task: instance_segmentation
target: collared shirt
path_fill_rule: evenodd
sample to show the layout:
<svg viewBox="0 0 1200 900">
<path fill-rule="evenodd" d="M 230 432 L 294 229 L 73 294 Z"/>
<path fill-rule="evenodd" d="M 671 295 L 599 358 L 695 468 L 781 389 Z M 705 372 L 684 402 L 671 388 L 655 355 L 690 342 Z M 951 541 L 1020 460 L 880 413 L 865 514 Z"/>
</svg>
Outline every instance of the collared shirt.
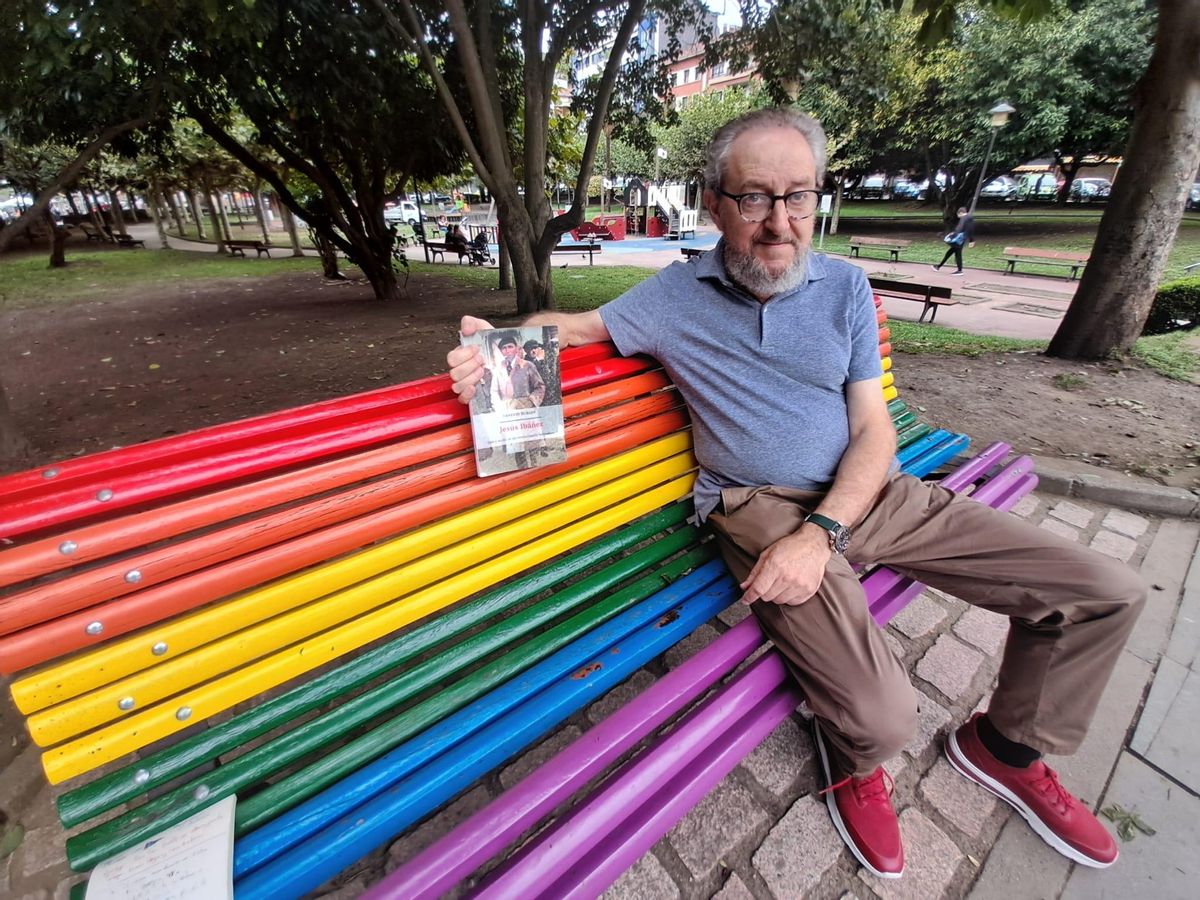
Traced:
<svg viewBox="0 0 1200 900">
<path fill-rule="evenodd" d="M 864 272 L 851 264 L 810 253 L 807 278 L 798 288 L 761 303 L 730 280 L 722 262 L 723 243 L 694 262 L 676 262 L 599 309 L 612 339 L 623 355 L 646 353 L 658 359 L 682 394 L 692 415 L 696 456 L 701 467 L 693 498 L 702 519 L 717 505 L 721 488 L 772 484 L 819 491 L 829 487 L 850 440 L 845 385 L 882 375 L 874 301 Z"/>
</svg>

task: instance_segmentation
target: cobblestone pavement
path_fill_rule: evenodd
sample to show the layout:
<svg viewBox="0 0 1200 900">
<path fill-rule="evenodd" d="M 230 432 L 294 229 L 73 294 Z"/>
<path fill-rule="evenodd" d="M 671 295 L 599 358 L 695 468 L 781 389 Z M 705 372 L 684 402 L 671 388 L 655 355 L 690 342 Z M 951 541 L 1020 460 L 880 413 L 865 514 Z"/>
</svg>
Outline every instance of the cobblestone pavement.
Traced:
<svg viewBox="0 0 1200 900">
<path fill-rule="evenodd" d="M 890 644 L 910 670 L 921 699 L 919 732 L 901 756 L 889 762 L 909 865 L 902 880 L 883 882 L 862 871 L 837 838 L 820 797 L 812 740 L 801 710 L 788 719 L 604 895 L 611 900 L 673 898 L 922 898 L 1056 897 L 1062 895 L 1072 874 L 1068 862 L 1039 841 L 1010 809 L 952 771 L 940 753 L 947 730 L 987 704 L 1008 625 L 1005 619 L 931 589 L 894 619 L 887 632 Z M 1024 499 L 1013 511 L 1039 526 L 1139 567 L 1153 588 L 1150 602 L 1108 688 L 1091 734 L 1076 757 L 1052 760 L 1069 786 L 1091 804 L 1103 797 L 1166 644 L 1200 529 L 1195 522 L 1149 517 L 1087 501 L 1037 493 Z M 54 789 L 45 784 L 36 753 L 22 733 L 5 685 L 0 717 L 1 810 L 26 832 L 20 846 L 0 862 L 0 898 L 63 898 L 80 876 L 70 874 L 62 851 L 64 835 L 53 810 Z M 335 899 L 352 897 L 516 781 L 661 674 L 681 662 L 746 613 L 736 606 L 722 615 L 718 627 L 706 626 L 576 717 L 542 743 L 467 792 L 436 817 L 368 858 L 318 893 Z M 1125 884 L 1126 892 L 1140 893 L 1138 884 Z"/>
</svg>

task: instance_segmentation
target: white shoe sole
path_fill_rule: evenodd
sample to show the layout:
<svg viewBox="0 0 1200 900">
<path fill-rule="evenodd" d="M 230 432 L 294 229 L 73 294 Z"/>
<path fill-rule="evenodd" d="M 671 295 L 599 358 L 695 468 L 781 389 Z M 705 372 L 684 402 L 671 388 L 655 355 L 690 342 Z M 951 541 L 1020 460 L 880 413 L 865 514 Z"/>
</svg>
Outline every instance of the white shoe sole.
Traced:
<svg viewBox="0 0 1200 900">
<path fill-rule="evenodd" d="M 1071 860 L 1086 866 L 1099 869 L 1107 868 L 1117 861 L 1119 854 L 1108 862 L 1101 862 L 1091 858 L 1070 845 L 1057 835 L 1017 796 L 971 763 L 959 747 L 955 732 L 951 732 L 945 746 L 945 754 L 949 762 L 960 774 L 996 795 L 1017 810 L 1039 837 L 1058 852 Z"/>
<path fill-rule="evenodd" d="M 824 795 L 827 806 L 836 829 L 845 844 L 859 863 L 872 874 L 883 879 L 899 879 L 903 874 L 903 869 L 899 872 L 884 872 L 877 869 L 867 861 L 850 837 L 838 810 L 834 793 L 830 791 Z M 815 719 L 813 725 L 816 743 L 822 766 L 826 787 L 832 784 L 831 770 L 819 723 Z"/>
</svg>

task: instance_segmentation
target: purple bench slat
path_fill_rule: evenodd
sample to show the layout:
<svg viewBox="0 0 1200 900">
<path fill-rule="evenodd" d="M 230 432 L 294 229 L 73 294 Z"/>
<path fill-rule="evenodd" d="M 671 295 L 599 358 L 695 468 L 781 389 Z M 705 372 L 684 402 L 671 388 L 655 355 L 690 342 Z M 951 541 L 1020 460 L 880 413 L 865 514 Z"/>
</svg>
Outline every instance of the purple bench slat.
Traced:
<svg viewBox="0 0 1200 900">
<path fill-rule="evenodd" d="M 591 780 L 749 656 L 765 641 L 755 621 L 747 618 L 656 683 L 633 702 L 626 704 L 561 752 L 552 765 L 542 766 L 504 795 L 504 803 L 490 804 L 469 820 L 470 828 L 456 829 L 372 888 L 365 897 L 438 897 L 478 866 L 513 842 L 520 834 Z"/>
<path fill-rule="evenodd" d="M 780 720 L 792 711 L 801 700 L 800 691 L 787 683 L 787 671 L 778 653 L 772 653 L 759 658 L 724 689 L 693 710 L 669 732 L 669 737 L 631 762 L 573 810 L 507 860 L 480 887 L 477 897 L 491 899 L 563 895 L 551 885 L 579 866 L 585 871 L 595 867 L 607 854 L 596 854 L 597 844 L 665 784 L 690 770 L 732 726 L 742 733 L 741 720 L 749 711 L 777 693 L 786 700 L 778 706 Z"/>
</svg>

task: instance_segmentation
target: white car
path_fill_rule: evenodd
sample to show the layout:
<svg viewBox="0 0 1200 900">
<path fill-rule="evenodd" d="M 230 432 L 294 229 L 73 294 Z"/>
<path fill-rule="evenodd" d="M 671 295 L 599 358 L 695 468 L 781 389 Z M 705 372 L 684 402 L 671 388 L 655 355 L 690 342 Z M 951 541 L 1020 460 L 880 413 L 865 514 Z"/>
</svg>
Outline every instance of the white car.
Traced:
<svg viewBox="0 0 1200 900">
<path fill-rule="evenodd" d="M 421 220 L 417 205 L 410 201 L 404 200 L 385 208 L 383 215 L 386 222 L 405 222 L 414 226 Z"/>
</svg>

